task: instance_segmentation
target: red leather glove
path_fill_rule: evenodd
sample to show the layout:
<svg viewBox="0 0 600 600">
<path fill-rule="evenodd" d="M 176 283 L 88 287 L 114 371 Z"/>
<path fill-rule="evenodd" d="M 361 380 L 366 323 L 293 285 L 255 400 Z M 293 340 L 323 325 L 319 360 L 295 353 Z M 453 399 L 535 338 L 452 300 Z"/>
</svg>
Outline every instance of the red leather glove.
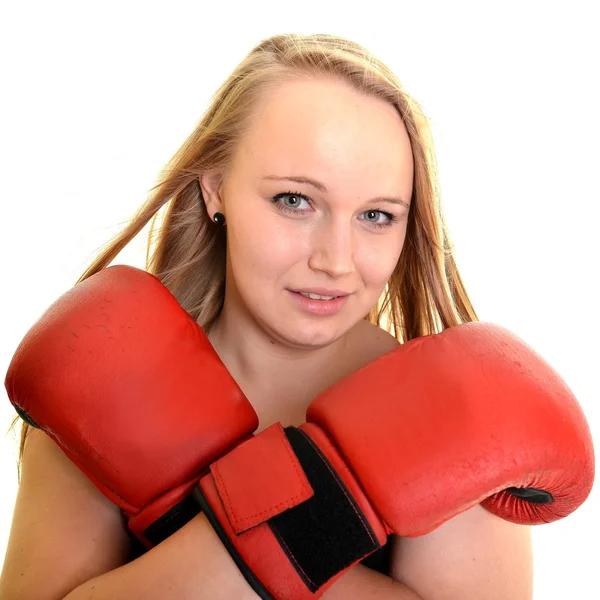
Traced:
<svg viewBox="0 0 600 600">
<path fill-rule="evenodd" d="M 60 297 L 29 330 L 17 349 L 8 370 L 5 385 L 11 402 L 26 420 L 43 429 L 108 498 L 124 510 L 131 529 L 147 548 L 162 541 L 200 511 L 189 494 L 208 465 L 258 428 L 258 416 L 216 354 L 202 330 L 155 276 L 129 266 L 111 266 L 90 277 Z"/>
<path fill-rule="evenodd" d="M 263 599 L 298 600 L 320 597 L 344 572 L 385 543 L 387 535 L 416 536 L 430 532 L 449 519 L 479 503 L 504 519 L 524 524 L 546 523 L 567 516 L 585 500 L 592 488 L 594 460 L 590 431 L 576 399 L 555 371 L 527 345 L 505 329 L 476 321 L 406 343 L 331 387 L 312 402 L 307 411 L 307 423 L 298 428 L 275 425 L 244 442 L 212 464 L 193 494 L 254 591 Z"/>
</svg>

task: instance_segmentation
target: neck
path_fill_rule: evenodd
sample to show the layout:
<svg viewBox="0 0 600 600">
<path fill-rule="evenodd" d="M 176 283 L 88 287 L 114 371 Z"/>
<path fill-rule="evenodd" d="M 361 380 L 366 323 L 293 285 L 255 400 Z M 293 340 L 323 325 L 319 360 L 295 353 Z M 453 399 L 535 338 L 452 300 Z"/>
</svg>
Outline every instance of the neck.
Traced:
<svg viewBox="0 0 600 600">
<path fill-rule="evenodd" d="M 305 408 L 306 404 L 320 391 L 329 385 L 340 359 L 340 354 L 346 347 L 347 336 L 343 336 L 328 346 L 315 348 L 297 347 L 269 335 L 249 315 L 231 311 L 225 305 L 222 312 L 208 334 L 208 338 L 223 362 L 248 398 L 256 407 L 284 403 L 286 408 L 293 410 Z"/>
</svg>

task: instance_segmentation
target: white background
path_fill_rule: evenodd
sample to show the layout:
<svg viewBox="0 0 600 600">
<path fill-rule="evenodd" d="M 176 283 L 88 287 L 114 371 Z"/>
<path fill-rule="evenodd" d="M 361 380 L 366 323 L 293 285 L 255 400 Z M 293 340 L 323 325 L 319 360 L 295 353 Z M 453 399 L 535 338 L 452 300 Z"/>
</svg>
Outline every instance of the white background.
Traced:
<svg viewBox="0 0 600 600">
<path fill-rule="evenodd" d="M 1 92 L 0 97 L 0 238 L 1 282 L 0 369 L 2 376 L 21 337 L 51 302 L 72 286 L 94 253 L 144 200 L 159 171 L 192 130 L 218 86 L 257 41 L 279 32 L 335 33 L 365 44 L 395 71 L 432 120 L 437 146 L 443 201 L 461 272 L 480 318 L 504 325 L 528 341 L 562 374 L 580 400 L 590 422 L 596 446 L 600 448 L 598 282 L 598 145 L 600 133 L 598 78 L 599 34 L 593 2 L 479 2 L 371 1 L 350 7 L 349 2 L 253 2 L 243 7 L 221 3 L 207 10 L 207 2 L 21 2 L 3 5 L 0 15 Z M 564 521 L 535 528 L 535 600 L 600 597 L 597 575 L 600 501 L 596 487 L 585 505 Z M 0 557 L 4 555 L 16 490 L 16 440 L 10 435 L 0 435 Z M 144 238 L 139 237 L 116 260 L 142 267 Z M 14 413 L 1 389 L 0 426 L 3 434 Z"/>
</svg>

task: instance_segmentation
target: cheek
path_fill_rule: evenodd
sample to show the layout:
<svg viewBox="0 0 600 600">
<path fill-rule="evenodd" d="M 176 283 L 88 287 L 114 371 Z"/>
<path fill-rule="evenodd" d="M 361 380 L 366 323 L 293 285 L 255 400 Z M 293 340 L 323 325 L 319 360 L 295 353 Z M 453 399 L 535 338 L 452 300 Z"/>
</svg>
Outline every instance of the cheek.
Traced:
<svg viewBox="0 0 600 600">
<path fill-rule="evenodd" d="M 400 237 L 396 236 L 383 237 L 374 244 L 370 245 L 364 245 L 357 254 L 356 267 L 360 272 L 365 285 L 371 287 L 383 288 L 387 283 L 396 266 L 402 250 L 405 234 L 404 230 Z"/>
<path fill-rule="evenodd" d="M 239 223 L 233 222 L 228 233 L 229 254 L 232 268 L 235 274 L 236 280 L 250 282 L 256 285 L 257 281 L 273 285 L 277 282 L 278 278 L 291 268 L 294 264 L 300 261 L 305 251 L 303 241 L 307 238 L 296 228 L 291 229 L 274 222 L 267 214 L 264 219 L 254 219 L 252 227 Z"/>
</svg>

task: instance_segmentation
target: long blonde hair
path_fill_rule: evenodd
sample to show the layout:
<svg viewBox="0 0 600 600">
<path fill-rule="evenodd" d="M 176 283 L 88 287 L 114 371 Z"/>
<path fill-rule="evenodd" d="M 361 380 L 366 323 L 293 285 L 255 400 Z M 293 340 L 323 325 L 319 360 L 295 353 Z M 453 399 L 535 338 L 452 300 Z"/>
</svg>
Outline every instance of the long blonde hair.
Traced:
<svg viewBox="0 0 600 600">
<path fill-rule="evenodd" d="M 201 327 L 209 329 L 218 316 L 223 304 L 225 285 L 225 229 L 214 226 L 208 217 L 198 182 L 199 175 L 210 170 L 225 172 L 237 143 L 252 115 L 253 107 L 261 96 L 287 79 L 303 76 L 327 76 L 349 83 L 357 90 L 384 100 L 393 105 L 403 120 L 411 142 L 414 164 L 414 184 L 404 246 L 398 263 L 380 299 L 367 316 L 368 320 L 392 333 L 401 342 L 441 331 L 445 328 L 478 319 L 458 272 L 440 204 L 436 162 L 429 123 L 420 106 L 409 96 L 391 70 L 359 44 L 340 37 L 324 34 L 309 35 L 283 34 L 266 39 L 255 46 L 213 96 L 212 103 L 193 132 L 165 167 L 146 201 L 123 230 L 108 243 L 80 277 L 78 283 L 110 265 L 124 247 L 150 222 L 145 269 L 157 276 Z M 19 457 L 23 451 L 28 425 L 23 423 Z"/>
</svg>

